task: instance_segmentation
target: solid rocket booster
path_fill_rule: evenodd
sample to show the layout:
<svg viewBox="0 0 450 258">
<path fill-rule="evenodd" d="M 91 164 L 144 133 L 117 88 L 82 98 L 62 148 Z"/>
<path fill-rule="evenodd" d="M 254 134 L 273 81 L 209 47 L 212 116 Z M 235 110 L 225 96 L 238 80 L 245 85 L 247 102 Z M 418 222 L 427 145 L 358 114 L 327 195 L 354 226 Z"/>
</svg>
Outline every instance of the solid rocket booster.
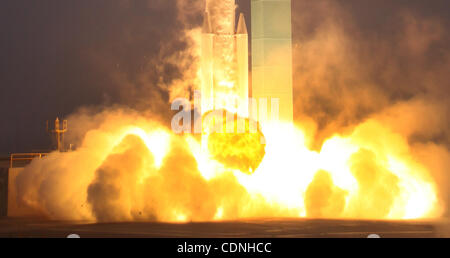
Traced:
<svg viewBox="0 0 450 258">
<path fill-rule="evenodd" d="M 202 35 L 202 57 L 201 57 L 203 81 L 201 90 L 202 104 L 202 115 L 209 111 L 224 109 L 244 117 L 248 117 L 248 35 L 244 15 L 240 14 L 237 30 L 235 27 L 235 14 L 236 6 L 234 0 L 207 0 Z"/>
<path fill-rule="evenodd" d="M 293 88 L 292 65 L 292 39 L 291 0 L 251 0 L 252 32 L 252 96 L 258 103 L 259 108 L 264 101 L 268 107 L 268 116 L 266 120 L 259 118 L 259 122 L 281 122 L 293 124 Z M 273 108 L 274 100 L 278 100 L 278 110 Z M 275 121 L 273 115 L 279 115 Z"/>
</svg>

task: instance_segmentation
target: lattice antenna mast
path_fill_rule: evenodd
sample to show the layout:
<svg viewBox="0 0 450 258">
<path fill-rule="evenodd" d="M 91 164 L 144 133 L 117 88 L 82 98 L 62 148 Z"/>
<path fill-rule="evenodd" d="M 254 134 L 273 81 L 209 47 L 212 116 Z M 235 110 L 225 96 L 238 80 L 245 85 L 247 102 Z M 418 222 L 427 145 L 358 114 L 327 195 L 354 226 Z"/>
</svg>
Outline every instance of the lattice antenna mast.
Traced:
<svg viewBox="0 0 450 258">
<path fill-rule="evenodd" d="M 54 136 L 56 140 L 57 150 L 61 152 L 63 152 L 65 151 L 64 146 L 64 135 L 68 128 L 68 124 L 67 120 L 63 120 L 62 124 L 62 128 L 61 126 L 59 118 L 56 118 L 54 126 L 54 129 L 50 130 L 49 128 L 48 121 L 47 122 L 47 132 L 53 135 L 55 135 Z"/>
</svg>

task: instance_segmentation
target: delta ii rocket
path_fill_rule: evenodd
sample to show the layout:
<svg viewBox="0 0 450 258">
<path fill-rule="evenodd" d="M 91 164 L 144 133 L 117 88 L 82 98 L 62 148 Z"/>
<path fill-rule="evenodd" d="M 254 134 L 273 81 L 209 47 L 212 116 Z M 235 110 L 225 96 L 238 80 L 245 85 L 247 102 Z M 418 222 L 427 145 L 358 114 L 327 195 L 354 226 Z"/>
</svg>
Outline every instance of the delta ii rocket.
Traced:
<svg viewBox="0 0 450 258">
<path fill-rule="evenodd" d="M 235 113 L 243 117 L 248 117 L 248 48 L 249 44 L 246 24 L 243 13 L 240 15 L 237 27 L 235 25 L 235 21 L 236 7 L 235 0 L 206 0 L 206 7 L 202 35 L 202 54 L 201 58 L 202 72 L 201 101 L 202 115 L 213 110 L 226 110 Z"/>
</svg>

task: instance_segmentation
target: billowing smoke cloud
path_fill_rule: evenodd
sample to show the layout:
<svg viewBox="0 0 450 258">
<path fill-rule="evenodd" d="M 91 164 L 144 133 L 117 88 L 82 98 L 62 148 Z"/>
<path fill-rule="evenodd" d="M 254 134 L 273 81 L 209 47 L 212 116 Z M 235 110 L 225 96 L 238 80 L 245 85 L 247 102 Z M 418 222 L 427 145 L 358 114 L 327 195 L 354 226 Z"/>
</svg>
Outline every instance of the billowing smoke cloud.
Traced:
<svg viewBox="0 0 450 258">
<path fill-rule="evenodd" d="M 381 4 L 370 1 L 293 1 L 293 10 L 305 10 L 300 12 L 294 11 L 294 69 L 295 115 L 298 124 L 306 128 L 313 140 L 310 144 L 312 148 L 320 149 L 324 140 L 337 133 L 345 135 L 351 134 L 356 126 L 369 119 L 378 120 L 385 127 L 405 137 L 410 144 L 409 148 L 414 154 L 414 160 L 419 161 L 427 167 L 438 184 L 441 198 L 449 205 L 450 168 L 449 163 L 450 133 L 450 105 L 448 101 L 450 84 L 448 73 L 450 66 L 450 36 L 448 29 L 449 21 L 438 10 L 443 3 L 437 2 L 431 7 L 419 8 L 421 3 L 406 4 L 401 1 Z M 359 169 L 374 171 L 365 165 Z M 389 182 L 395 183 L 393 178 Z M 429 12 L 429 8 L 435 11 Z"/>
<path fill-rule="evenodd" d="M 207 181 L 199 171 L 198 164 L 186 139 L 180 136 L 171 136 L 167 128 L 131 110 L 108 110 L 92 116 L 86 113 L 71 117 L 77 121 L 93 121 L 76 151 L 67 153 L 52 152 L 46 159 L 32 161 L 16 178 L 17 200 L 33 214 L 54 219 L 110 221 L 150 220 L 161 221 L 208 221 L 224 218 L 231 219 L 246 216 L 279 216 L 284 213 L 280 207 L 265 202 L 263 198 L 250 195 L 247 191 L 237 180 L 230 171 Z M 169 139 L 168 145 L 163 139 Z M 165 160 L 159 160 L 163 155 Z"/>
<path fill-rule="evenodd" d="M 344 190 L 340 189 L 334 185 L 330 176 L 327 172 L 322 170 L 317 173 L 308 188 L 305 195 L 305 204 L 307 212 L 307 216 L 318 218 L 333 218 L 336 214 L 340 214 L 344 211 L 345 203 L 345 199 L 346 193 Z"/>
</svg>

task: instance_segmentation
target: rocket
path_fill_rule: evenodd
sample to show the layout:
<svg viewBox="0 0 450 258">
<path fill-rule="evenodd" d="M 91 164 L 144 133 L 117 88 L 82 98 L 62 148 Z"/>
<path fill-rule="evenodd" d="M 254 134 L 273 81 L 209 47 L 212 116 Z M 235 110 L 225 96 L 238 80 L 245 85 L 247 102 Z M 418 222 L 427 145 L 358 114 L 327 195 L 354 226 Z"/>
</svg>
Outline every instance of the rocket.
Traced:
<svg viewBox="0 0 450 258">
<path fill-rule="evenodd" d="M 201 102 L 202 115 L 210 111 L 217 110 L 225 110 L 235 113 L 243 117 L 248 117 L 248 49 L 249 43 L 246 22 L 243 14 L 240 14 L 237 28 L 235 25 L 235 19 L 236 9 L 235 0 L 206 0 L 206 7 L 202 32 L 202 38 L 201 42 L 202 48 L 201 63 L 202 73 Z"/>
</svg>

